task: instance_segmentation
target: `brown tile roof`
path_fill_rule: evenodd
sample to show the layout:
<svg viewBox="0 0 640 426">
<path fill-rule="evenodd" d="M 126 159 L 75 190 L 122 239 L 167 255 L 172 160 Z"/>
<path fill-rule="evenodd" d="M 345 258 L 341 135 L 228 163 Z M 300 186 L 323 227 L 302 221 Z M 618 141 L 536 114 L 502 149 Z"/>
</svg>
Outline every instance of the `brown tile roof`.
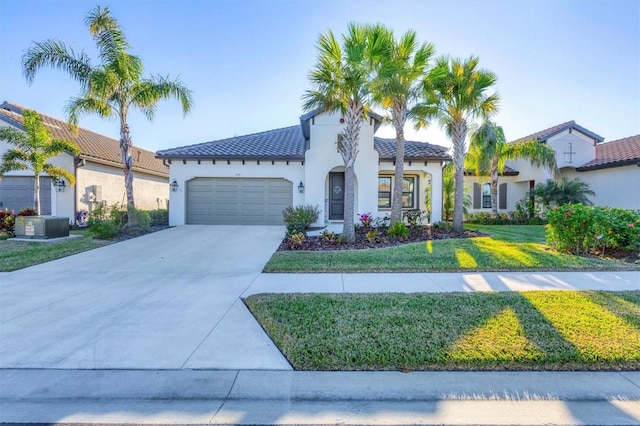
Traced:
<svg viewBox="0 0 640 426">
<path fill-rule="evenodd" d="M 540 131 L 524 137 L 523 137 L 511 142 L 513 143 L 532 139 L 537 140 L 544 142 L 553 136 L 566 130 L 571 129 L 575 129 L 599 142 L 603 142 L 604 138 L 575 123 L 575 121 L 571 121 L 565 122 Z"/>
<path fill-rule="evenodd" d="M 596 145 L 596 158 L 593 160 L 577 168 L 578 171 L 582 171 L 613 167 L 629 164 L 640 163 L 640 135 L 638 135 Z"/>
<path fill-rule="evenodd" d="M 120 168 L 122 167 L 120 149 L 118 140 L 79 127 L 77 133 L 71 131 L 67 122 L 44 114 L 40 114 L 43 122 L 51 132 L 54 138 L 62 138 L 74 141 L 79 147 L 81 151 L 79 157 L 89 161 L 93 160 L 97 162 L 105 163 Z M 134 171 L 153 174 L 165 177 L 169 176 L 169 168 L 163 164 L 162 160 L 157 159 L 154 153 L 135 146 L 132 150 L 134 164 Z M 5 101 L 0 107 L 0 119 L 21 128 L 23 110 L 29 108 Z"/>
</svg>

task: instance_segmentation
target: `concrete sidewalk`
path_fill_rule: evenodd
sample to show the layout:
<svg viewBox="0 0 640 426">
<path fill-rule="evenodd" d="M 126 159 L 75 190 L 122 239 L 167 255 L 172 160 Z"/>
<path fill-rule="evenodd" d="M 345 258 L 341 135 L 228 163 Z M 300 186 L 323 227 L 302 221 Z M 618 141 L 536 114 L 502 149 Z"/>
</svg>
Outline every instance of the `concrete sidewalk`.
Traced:
<svg viewBox="0 0 640 426">
<path fill-rule="evenodd" d="M 0 421 L 4 423 L 137 423 L 220 424 L 569 424 L 636 425 L 640 420 L 640 372 L 354 372 L 212 371 L 176 370 L 172 371 L 134 370 L 0 370 L 0 383 L 12 383 L 16 386 L 0 388 Z"/>
<path fill-rule="evenodd" d="M 502 291 L 555 290 L 600 290 L 619 291 L 640 290 L 640 271 L 617 271 L 615 272 L 480 272 L 458 273 L 362 273 L 340 274 L 333 273 L 325 274 L 261 274 L 243 294 L 243 297 L 260 293 L 293 293 L 297 292 L 312 293 L 362 293 L 395 292 L 407 293 L 416 292 L 457 292 Z"/>
</svg>

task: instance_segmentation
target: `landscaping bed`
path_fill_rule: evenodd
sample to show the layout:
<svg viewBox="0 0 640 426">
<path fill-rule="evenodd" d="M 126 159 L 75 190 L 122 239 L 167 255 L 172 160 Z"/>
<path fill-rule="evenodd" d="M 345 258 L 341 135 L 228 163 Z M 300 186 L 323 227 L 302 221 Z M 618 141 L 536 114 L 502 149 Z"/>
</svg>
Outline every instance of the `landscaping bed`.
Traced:
<svg viewBox="0 0 640 426">
<path fill-rule="evenodd" d="M 248 297 L 245 303 L 284 355 L 296 370 L 631 370 L 640 369 L 640 291 L 618 292 L 594 291 L 530 291 L 526 292 L 474 293 L 356 294 L 261 294 Z"/>
<path fill-rule="evenodd" d="M 340 250 L 353 250 L 390 247 L 416 242 L 423 242 L 429 240 L 437 240 L 470 238 L 487 235 L 479 231 L 471 230 L 466 230 L 461 233 L 457 233 L 447 229 L 422 226 L 416 226 L 408 228 L 409 233 L 407 237 L 395 237 L 391 236 L 386 233 L 386 228 L 382 228 L 376 232 L 375 238 L 368 238 L 367 235 L 373 228 L 360 226 L 356 228 L 355 234 L 356 238 L 355 242 L 351 243 L 342 242 L 338 236 L 329 234 L 325 236 L 307 236 L 300 244 L 293 244 L 289 238 L 284 238 L 278 249 L 280 251 L 298 250 L 311 251 Z"/>
</svg>

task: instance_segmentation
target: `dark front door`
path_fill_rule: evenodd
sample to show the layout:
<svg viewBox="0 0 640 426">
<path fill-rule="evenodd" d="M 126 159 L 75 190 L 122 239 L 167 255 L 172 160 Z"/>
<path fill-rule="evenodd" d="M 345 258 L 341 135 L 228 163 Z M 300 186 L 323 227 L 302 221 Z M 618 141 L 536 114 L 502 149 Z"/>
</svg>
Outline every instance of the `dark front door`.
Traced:
<svg viewBox="0 0 640 426">
<path fill-rule="evenodd" d="M 344 172 L 333 172 L 329 174 L 329 220 L 344 220 L 344 189 L 345 177 Z"/>
</svg>

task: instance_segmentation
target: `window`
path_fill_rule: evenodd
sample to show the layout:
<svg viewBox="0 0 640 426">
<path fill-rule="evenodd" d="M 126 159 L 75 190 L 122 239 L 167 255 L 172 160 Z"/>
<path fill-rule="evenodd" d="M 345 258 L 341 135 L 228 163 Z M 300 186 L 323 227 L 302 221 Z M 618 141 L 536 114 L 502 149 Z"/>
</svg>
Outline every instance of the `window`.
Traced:
<svg viewBox="0 0 640 426">
<path fill-rule="evenodd" d="M 392 177 L 388 176 L 380 176 L 378 184 L 378 208 L 391 208 Z M 416 181 L 417 177 L 404 177 L 403 180 L 402 207 L 408 209 L 416 208 Z"/>
<path fill-rule="evenodd" d="M 343 149 L 343 145 L 344 135 L 342 134 L 338 134 L 337 137 L 337 152 L 340 154 Z"/>
<path fill-rule="evenodd" d="M 391 177 L 379 177 L 378 190 L 378 208 L 391 208 Z"/>
<path fill-rule="evenodd" d="M 488 183 L 482 185 L 482 208 L 491 208 L 491 191 L 490 184 Z"/>
</svg>

